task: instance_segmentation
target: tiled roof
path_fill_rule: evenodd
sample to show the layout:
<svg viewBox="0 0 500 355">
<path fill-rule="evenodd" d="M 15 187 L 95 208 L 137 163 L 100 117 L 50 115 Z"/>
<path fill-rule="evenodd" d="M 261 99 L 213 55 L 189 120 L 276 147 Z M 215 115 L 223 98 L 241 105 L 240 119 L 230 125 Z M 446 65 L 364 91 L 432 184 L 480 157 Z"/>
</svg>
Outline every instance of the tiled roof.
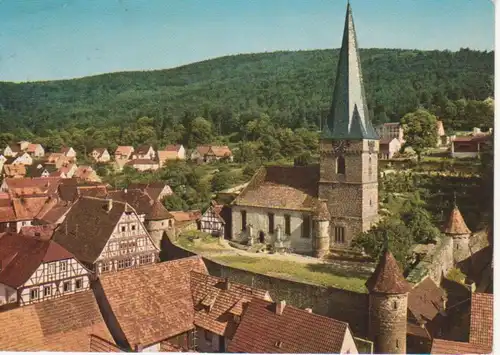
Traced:
<svg viewBox="0 0 500 355">
<path fill-rule="evenodd" d="M 431 354 L 488 354 L 492 351 L 491 347 L 487 347 L 464 342 L 452 341 L 440 339 L 433 339 L 431 351 Z"/>
<path fill-rule="evenodd" d="M 180 149 L 183 146 L 179 144 L 169 144 L 171 145 L 166 145 L 164 149 L 164 151 L 172 151 L 177 153 Z"/>
<path fill-rule="evenodd" d="M 190 285 L 190 271 L 196 271 L 202 273 L 208 273 L 201 257 L 191 257 L 182 259 L 123 270 L 118 273 L 100 275 L 99 281 L 105 296 L 129 345 L 133 349 L 139 345 L 145 346 L 153 344 L 193 329 L 194 325 L 194 311 Z"/>
<path fill-rule="evenodd" d="M 410 321 L 407 324 L 407 335 L 415 336 L 421 338 L 430 340 L 432 338 L 426 328 L 414 323 Z"/>
<path fill-rule="evenodd" d="M 62 178 L 49 177 L 45 178 L 39 177 L 41 178 L 6 178 L 5 181 L 8 187 L 10 195 L 14 197 L 17 197 L 25 195 L 42 194 L 48 194 L 46 195 L 54 194 L 57 190 L 57 188 L 61 182 Z"/>
<path fill-rule="evenodd" d="M 115 344 L 112 341 L 106 340 L 100 337 L 93 334 L 91 334 L 90 337 L 90 348 L 89 352 L 99 352 L 103 353 L 110 352 L 122 352 L 120 348 Z"/>
<path fill-rule="evenodd" d="M 25 165 L 21 164 L 4 164 L 3 167 L 5 175 L 9 177 L 21 176 L 25 176 L 26 174 L 26 169 Z"/>
<path fill-rule="evenodd" d="M 108 241 L 116 225 L 125 211 L 132 211 L 129 205 L 119 201 L 112 201 L 112 207 L 110 211 L 107 210 L 109 200 L 100 199 L 88 197 L 82 197 L 72 206 L 64 221 L 56 230 L 54 234 L 53 239 L 75 255 L 79 261 L 93 263 L 101 253 Z"/>
<path fill-rule="evenodd" d="M 135 149 L 131 146 L 118 146 L 116 150 L 115 151 L 115 155 L 131 155 L 134 150 Z"/>
<path fill-rule="evenodd" d="M 204 146 L 198 146 L 196 147 L 196 151 L 202 156 L 206 155 L 209 151 L 210 150 L 210 146 L 206 146 L 202 145 Z"/>
<path fill-rule="evenodd" d="M 446 227 L 444 232 L 447 234 L 457 235 L 464 234 L 470 234 L 471 232 L 465 223 L 465 222 L 457 206 L 455 206 L 451 212 L 449 217 L 447 226 Z"/>
<path fill-rule="evenodd" d="M 160 352 L 186 352 L 186 350 L 181 347 L 177 345 L 175 345 L 167 341 L 162 341 L 160 345 Z M 194 352 L 193 350 L 189 350 L 189 352 Z"/>
<path fill-rule="evenodd" d="M 192 210 L 194 211 L 186 211 L 188 212 L 180 211 L 170 211 L 170 213 L 174 218 L 176 222 L 180 222 L 195 221 L 202 217 L 201 211 L 197 210 Z"/>
<path fill-rule="evenodd" d="M 128 165 L 158 165 L 158 162 L 155 161 L 150 159 L 134 159 L 125 164 Z"/>
<path fill-rule="evenodd" d="M 26 197 L 7 199 L 2 199 L 0 202 L 0 222 L 7 222 L 22 221 L 33 220 L 46 205 L 50 203 L 50 199 L 46 195 L 41 197 Z"/>
<path fill-rule="evenodd" d="M 471 314 L 470 337 L 469 341 L 474 344 L 478 344 L 487 347 L 491 348 L 493 340 L 493 294 L 481 293 L 473 293 L 471 301 Z"/>
<path fill-rule="evenodd" d="M 9 232 L 3 234 L 0 238 L 0 262 L 1 266 L 0 277 L 0 283 L 16 288 L 24 284 L 31 276 L 41 263 L 68 259 L 74 257 L 69 252 L 53 241 L 43 241 L 21 235 L 16 233 Z"/>
<path fill-rule="evenodd" d="M 294 210 L 304 210 L 311 211 L 316 206 L 317 190 L 317 186 L 319 179 L 319 166 L 314 165 L 305 167 L 275 166 L 261 167 L 256 173 L 248 185 L 235 200 L 233 204 L 244 206 L 248 206 Z"/>
<path fill-rule="evenodd" d="M 172 214 L 168 211 L 160 201 L 156 200 L 154 200 L 154 201 L 149 212 L 146 216 L 147 221 L 148 220 L 159 220 L 170 219 L 174 218 Z"/>
<path fill-rule="evenodd" d="M 194 321 L 196 326 L 206 329 L 213 333 L 231 338 L 236 328 L 236 324 L 233 321 L 233 315 L 240 315 L 243 309 L 241 304 L 250 302 L 253 297 L 261 299 L 271 300 L 267 291 L 254 288 L 241 284 L 229 283 L 229 289 L 224 288 L 228 282 L 224 279 L 212 276 L 205 273 L 191 272 L 191 288 L 195 311 Z M 210 310 L 208 306 L 203 307 L 203 302 L 208 300 L 210 298 Z"/>
<path fill-rule="evenodd" d="M 227 157 L 232 156 L 232 153 L 228 146 L 211 146 L 210 149 L 216 157 Z"/>
<path fill-rule="evenodd" d="M 151 147 L 150 145 L 140 145 L 135 151 L 136 154 L 142 154 L 140 155 L 146 154 L 148 153 Z"/>
<path fill-rule="evenodd" d="M 51 239 L 52 236 L 57 225 L 53 224 L 47 224 L 45 225 L 41 225 L 27 226 L 21 227 L 20 234 L 24 236 L 36 239 L 43 240 L 47 240 Z"/>
<path fill-rule="evenodd" d="M 390 251 L 386 249 L 382 254 L 379 260 L 379 262 L 374 272 L 366 282 L 366 286 L 369 292 L 377 293 L 400 294 L 409 292 L 411 288 L 410 284 L 406 281 L 394 257 Z"/>
<path fill-rule="evenodd" d="M 42 209 L 35 219 L 48 224 L 53 224 L 57 223 L 59 219 L 67 213 L 71 207 L 70 203 L 62 201 L 55 201 L 55 204 L 46 204 L 47 208 L 42 208 Z"/>
<path fill-rule="evenodd" d="M 160 195 L 165 188 L 169 188 L 169 186 L 163 182 L 159 181 L 155 182 L 146 184 L 136 183 L 131 184 L 127 187 L 130 189 L 139 189 L 144 191 L 153 199 L 159 199 Z"/>
<path fill-rule="evenodd" d="M 40 144 L 36 144 L 30 143 L 28 146 L 28 147 L 26 151 L 30 153 L 34 153 L 39 146 L 41 146 Z"/>
<path fill-rule="evenodd" d="M 108 191 L 107 195 L 106 197 L 114 200 L 123 202 L 127 203 L 134 208 L 137 213 L 145 215 L 150 213 L 153 201 L 149 195 L 142 190 L 136 189 L 128 189 L 124 190 L 118 190 Z"/>
<path fill-rule="evenodd" d="M 177 151 L 169 151 L 163 150 L 165 151 L 159 150 L 157 153 L 159 161 L 163 162 L 169 160 L 175 160 L 178 158 L 178 154 Z"/>
<path fill-rule="evenodd" d="M 0 323 L 12 325 L 0 327 L 0 348 L 4 351 L 18 351 L 89 352 L 91 335 L 93 334 L 113 344 L 113 339 L 108 331 L 91 290 L 73 294 L 31 305 L 17 308 L 9 311 L 0 312 Z"/>
<path fill-rule="evenodd" d="M 428 322 L 433 320 L 438 315 L 440 310 L 444 310 L 444 301 L 446 298 L 446 293 L 432 281 L 431 277 L 427 277 L 409 292 L 408 301 L 408 309 L 419 323 L 423 321 Z"/>
<path fill-rule="evenodd" d="M 312 313 L 287 305 L 281 315 L 275 314 L 276 304 L 254 298 L 244 312 L 239 325 L 233 338 L 228 347 L 228 352 L 261 353 L 340 353 L 346 333 L 349 328 L 347 323 Z"/>
</svg>

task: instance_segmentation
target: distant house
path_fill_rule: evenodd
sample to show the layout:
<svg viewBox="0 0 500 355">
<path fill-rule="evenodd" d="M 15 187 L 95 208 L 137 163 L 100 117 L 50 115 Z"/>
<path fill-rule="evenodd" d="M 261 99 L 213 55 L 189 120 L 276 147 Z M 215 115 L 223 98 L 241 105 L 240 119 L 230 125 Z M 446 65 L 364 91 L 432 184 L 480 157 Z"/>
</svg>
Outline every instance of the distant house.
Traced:
<svg viewBox="0 0 500 355">
<path fill-rule="evenodd" d="M 220 213 L 222 212 L 223 205 L 218 205 L 214 200 L 209 207 L 201 217 L 199 223 L 201 231 L 214 235 L 220 236 L 224 236 L 224 230 L 225 222 Z"/>
<path fill-rule="evenodd" d="M 154 200 L 160 201 L 164 199 L 165 197 L 173 194 L 171 187 L 167 184 L 163 182 L 154 182 L 146 184 L 138 183 L 133 183 L 128 186 L 128 189 L 138 189 L 143 191 L 146 193 Z"/>
<path fill-rule="evenodd" d="M 154 171 L 158 170 L 159 166 L 159 162 L 149 159 L 142 159 L 138 158 L 130 161 L 125 164 L 125 165 L 130 166 L 135 169 L 139 171 Z"/>
<path fill-rule="evenodd" d="M 438 147 L 447 145 L 449 142 L 449 137 L 447 136 L 445 131 L 443 122 L 440 120 L 438 120 L 437 123 L 437 142 L 436 146 Z"/>
<path fill-rule="evenodd" d="M 379 155 L 380 159 L 392 159 L 394 154 L 398 152 L 401 148 L 401 142 L 396 138 L 384 138 L 379 141 Z"/>
<path fill-rule="evenodd" d="M 132 146 L 118 146 L 114 153 L 115 159 L 115 160 L 119 159 L 123 159 L 128 160 L 130 159 L 134 151 L 134 147 Z"/>
<path fill-rule="evenodd" d="M 65 295 L 90 289 L 90 271 L 77 261 L 73 255 L 54 241 L 48 240 L 41 240 L 10 232 L 0 236 L 0 259 L 2 263 L 0 271 L 0 305 L 13 304 L 23 306 L 48 300 Z"/>
<path fill-rule="evenodd" d="M 129 158 L 115 157 L 115 159 L 113 163 L 112 162 L 112 166 L 114 170 L 119 172 L 123 170 L 124 166 L 129 162 Z"/>
<path fill-rule="evenodd" d="M 94 148 L 90 154 L 94 161 L 98 163 L 106 163 L 110 161 L 111 159 L 111 157 L 107 149 L 105 148 Z"/>
<path fill-rule="evenodd" d="M 68 157 L 61 153 L 50 153 L 47 157 L 45 163 L 46 164 L 55 166 L 57 170 L 58 169 L 64 165 L 70 163 L 74 163 L 76 159 L 73 157 Z"/>
<path fill-rule="evenodd" d="M 155 246 L 141 219 L 133 208 L 129 204 L 109 199 L 103 199 L 88 197 L 81 197 L 71 208 L 62 224 L 56 230 L 52 239 L 75 255 L 77 259 L 98 275 L 104 273 L 153 263 L 158 260 L 159 249 Z"/>
<path fill-rule="evenodd" d="M 29 155 L 35 158 L 43 157 L 45 155 L 45 151 L 42 145 L 40 144 L 34 144 L 30 143 L 27 148 L 26 151 Z"/>
<path fill-rule="evenodd" d="M 92 167 L 88 166 L 79 166 L 75 171 L 73 175 L 73 177 L 80 181 L 85 182 L 100 182 L 101 180 L 100 178 Z"/>
<path fill-rule="evenodd" d="M 21 178 L 26 176 L 26 169 L 25 165 L 19 164 L 9 164 L 5 163 L 4 165 L 3 163 L 3 173 L 2 175 L 7 178 Z"/>
<path fill-rule="evenodd" d="M 27 171 L 26 176 L 29 177 L 49 177 L 51 173 L 55 172 L 58 170 L 52 165 L 46 165 L 46 166 L 43 164 L 38 162 L 34 162 L 32 165 L 27 167 Z"/>
<path fill-rule="evenodd" d="M 66 163 L 59 168 L 58 171 L 59 172 L 64 175 L 63 178 L 72 178 L 77 170 L 78 168 L 76 164 L 74 163 Z"/>
<path fill-rule="evenodd" d="M 173 215 L 175 222 L 176 232 L 179 233 L 184 231 L 193 230 L 199 230 L 199 221 L 202 215 L 200 210 L 192 210 L 190 211 L 170 211 L 171 215 Z"/>
<path fill-rule="evenodd" d="M 154 150 L 152 146 L 148 145 L 141 145 L 143 146 L 139 146 L 134 152 L 133 155 L 133 159 L 150 160 L 154 160 L 156 155 Z"/>
<path fill-rule="evenodd" d="M 456 137 L 452 138 L 451 143 L 451 156 L 454 158 L 471 158 L 478 157 L 486 145 L 492 140 L 492 136 L 489 134 L 477 134 L 472 136 L 466 136 Z"/>
<path fill-rule="evenodd" d="M 400 123 L 398 122 L 393 122 L 389 123 L 386 123 L 376 126 L 375 129 L 380 139 L 390 139 L 394 138 L 398 139 L 401 143 L 404 143 L 404 134 L 403 129 Z"/>
<path fill-rule="evenodd" d="M 6 160 L 7 162 L 7 159 L 4 155 L 0 154 L 0 165 L 2 165 Z"/>
<path fill-rule="evenodd" d="M 33 159 L 28 153 L 24 152 L 25 153 L 21 153 L 17 156 L 16 157 L 13 163 L 13 164 L 32 165 L 33 163 Z"/>
<path fill-rule="evenodd" d="M 21 151 L 20 147 L 16 144 L 12 144 L 14 145 L 7 145 L 3 152 L 3 155 L 6 157 L 16 157 Z"/>
<path fill-rule="evenodd" d="M 18 233 L 23 226 L 31 226 L 36 217 L 48 202 L 49 198 L 46 196 L 25 196 L 23 197 L 17 198 L 0 199 L 0 233 L 5 232 L 14 232 Z"/>
<path fill-rule="evenodd" d="M 174 153 L 175 151 L 176 155 L 177 159 L 181 160 L 185 160 L 186 158 L 186 154 L 184 146 L 180 144 L 175 144 L 177 145 L 166 145 L 164 149 L 164 151 L 165 151 Z"/>
<path fill-rule="evenodd" d="M 63 147 L 62 149 L 61 147 L 60 153 L 64 155 L 65 157 L 72 158 L 76 158 L 76 151 L 71 147 Z"/>
<path fill-rule="evenodd" d="M 42 195 L 49 196 L 55 194 L 61 180 L 62 179 L 49 177 L 47 178 L 5 178 L 0 186 L 0 192 L 7 192 L 13 197 L 20 197 L 34 195 Z"/>
<path fill-rule="evenodd" d="M 191 153 L 191 160 L 194 160 L 200 163 L 206 162 L 207 163 L 223 159 L 227 159 L 229 161 L 233 161 L 233 155 L 231 151 L 228 146 L 199 146 Z"/>
<path fill-rule="evenodd" d="M 157 153 L 158 161 L 160 169 L 161 168 L 169 161 L 175 161 L 179 160 L 178 153 L 174 151 L 158 150 Z"/>
</svg>

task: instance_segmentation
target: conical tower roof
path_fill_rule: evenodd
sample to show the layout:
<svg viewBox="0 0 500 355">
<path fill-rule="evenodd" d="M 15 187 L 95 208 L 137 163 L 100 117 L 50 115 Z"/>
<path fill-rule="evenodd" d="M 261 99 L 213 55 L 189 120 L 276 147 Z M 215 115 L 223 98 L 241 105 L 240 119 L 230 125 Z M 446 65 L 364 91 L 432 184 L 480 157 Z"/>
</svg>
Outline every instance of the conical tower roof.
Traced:
<svg viewBox="0 0 500 355">
<path fill-rule="evenodd" d="M 410 292 L 411 287 L 404 277 L 392 253 L 386 248 L 379 260 L 379 262 L 372 276 L 368 279 L 365 285 L 370 293 L 399 294 Z"/>
<path fill-rule="evenodd" d="M 323 138 L 340 139 L 370 139 L 379 140 L 378 136 L 375 131 L 371 122 L 367 106 L 362 74 L 361 65 L 352 13 L 350 5 L 348 2 L 342 44 L 340 51 L 335 85 L 331 110 L 323 130 Z"/>
<path fill-rule="evenodd" d="M 466 234 L 470 234 L 471 232 L 465 223 L 461 213 L 456 205 L 455 205 L 453 209 L 450 214 L 447 225 L 444 231 L 445 234 L 456 235 Z"/>
</svg>

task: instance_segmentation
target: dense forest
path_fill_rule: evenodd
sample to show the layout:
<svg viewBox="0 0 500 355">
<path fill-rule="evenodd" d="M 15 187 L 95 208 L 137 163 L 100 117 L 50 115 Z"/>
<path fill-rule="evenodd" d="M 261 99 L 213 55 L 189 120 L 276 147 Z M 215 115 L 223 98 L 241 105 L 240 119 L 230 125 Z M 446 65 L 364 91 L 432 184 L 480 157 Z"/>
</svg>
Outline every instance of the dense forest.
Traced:
<svg viewBox="0 0 500 355">
<path fill-rule="evenodd" d="M 301 129 L 315 131 L 319 129 L 329 110 L 338 50 L 316 50 L 312 51 L 279 52 L 229 56 L 188 65 L 168 70 L 114 73 L 70 80 L 24 83 L 0 82 L 0 132 L 14 135 L 0 137 L 1 144 L 11 139 L 38 139 L 50 149 L 67 143 L 85 150 L 102 145 L 112 148 L 118 144 L 165 143 L 182 142 L 190 146 L 212 140 L 225 142 L 252 141 L 252 132 L 259 129 L 259 121 L 281 130 L 288 128 L 282 140 L 288 139 L 291 132 Z M 470 130 L 473 126 L 486 127 L 493 125 L 492 101 L 483 101 L 493 96 L 494 53 L 463 49 L 457 52 L 386 49 L 366 49 L 360 51 L 369 108 L 374 122 L 398 121 L 407 113 L 420 108 L 427 109 L 444 121 L 446 130 Z"/>
</svg>

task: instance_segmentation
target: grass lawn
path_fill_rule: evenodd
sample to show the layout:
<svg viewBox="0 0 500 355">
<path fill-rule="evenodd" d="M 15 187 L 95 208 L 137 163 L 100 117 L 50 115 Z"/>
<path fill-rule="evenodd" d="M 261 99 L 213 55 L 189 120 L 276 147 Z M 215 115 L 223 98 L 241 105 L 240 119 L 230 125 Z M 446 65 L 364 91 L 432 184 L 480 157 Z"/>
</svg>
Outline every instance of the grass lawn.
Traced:
<svg viewBox="0 0 500 355">
<path fill-rule="evenodd" d="M 316 284 L 324 286 L 331 286 L 339 288 L 363 293 L 367 292 L 364 284 L 366 280 L 363 275 L 349 273 L 344 270 L 339 270 L 339 267 L 333 264 L 302 263 L 298 262 L 279 260 L 273 260 L 270 258 L 264 258 L 241 256 L 236 255 L 234 256 L 220 255 L 222 256 L 211 256 L 210 259 L 229 266 L 267 275 L 295 281 Z"/>
<path fill-rule="evenodd" d="M 206 233 L 198 231 L 189 231 L 179 236 L 176 242 L 179 246 L 187 250 L 197 253 L 207 252 L 214 251 L 219 251 L 227 248 L 220 245 L 217 237 L 212 236 Z"/>
</svg>

